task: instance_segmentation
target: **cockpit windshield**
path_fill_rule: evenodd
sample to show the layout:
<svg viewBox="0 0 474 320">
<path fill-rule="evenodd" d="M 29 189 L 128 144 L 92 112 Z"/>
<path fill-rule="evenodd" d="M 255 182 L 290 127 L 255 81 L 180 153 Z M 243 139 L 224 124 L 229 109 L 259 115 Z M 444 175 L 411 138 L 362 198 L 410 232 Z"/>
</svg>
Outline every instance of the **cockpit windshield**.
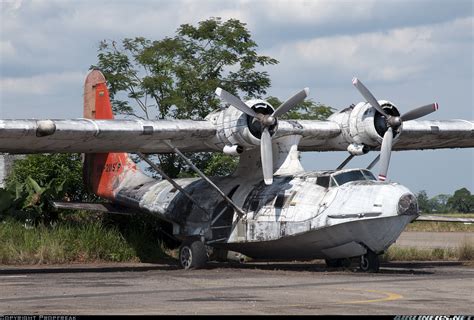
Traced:
<svg viewBox="0 0 474 320">
<path fill-rule="evenodd" d="M 354 169 L 354 170 L 342 172 L 336 172 L 331 174 L 329 173 L 324 174 L 317 177 L 316 184 L 321 186 L 325 188 L 336 187 L 352 181 L 358 181 L 377 180 L 374 176 L 369 170 L 363 169 Z"/>
<path fill-rule="evenodd" d="M 368 170 L 351 170 L 353 171 L 348 171 L 340 173 L 334 174 L 333 176 L 335 180 L 339 186 L 351 181 L 376 180 L 376 179 L 372 173 Z"/>
</svg>

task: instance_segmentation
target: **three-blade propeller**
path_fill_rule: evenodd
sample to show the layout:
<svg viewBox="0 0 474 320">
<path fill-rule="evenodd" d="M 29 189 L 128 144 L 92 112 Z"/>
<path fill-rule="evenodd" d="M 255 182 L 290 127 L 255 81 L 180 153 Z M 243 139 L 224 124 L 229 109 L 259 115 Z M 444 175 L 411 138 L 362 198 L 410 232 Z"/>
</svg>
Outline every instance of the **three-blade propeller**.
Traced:
<svg viewBox="0 0 474 320">
<path fill-rule="evenodd" d="M 415 120 L 438 110 L 438 104 L 434 103 L 413 109 L 400 116 L 394 116 L 387 114 L 369 90 L 365 87 L 361 81 L 356 78 L 354 78 L 352 82 L 364 98 L 380 113 L 384 116 L 388 128 L 383 137 L 380 154 L 380 159 L 379 180 L 384 181 L 387 175 L 390 159 L 392 147 L 392 143 L 394 134 L 402 124 L 405 121 Z"/>
<path fill-rule="evenodd" d="M 262 169 L 265 184 L 270 185 L 273 181 L 273 163 L 272 138 L 269 129 L 271 126 L 275 125 L 278 117 L 284 114 L 303 101 L 309 94 L 309 89 L 305 88 L 291 97 L 283 103 L 271 114 L 264 114 L 256 112 L 241 100 L 230 93 L 218 87 L 215 92 L 222 100 L 248 115 L 256 119 L 261 124 L 261 132 L 260 145 Z"/>
</svg>

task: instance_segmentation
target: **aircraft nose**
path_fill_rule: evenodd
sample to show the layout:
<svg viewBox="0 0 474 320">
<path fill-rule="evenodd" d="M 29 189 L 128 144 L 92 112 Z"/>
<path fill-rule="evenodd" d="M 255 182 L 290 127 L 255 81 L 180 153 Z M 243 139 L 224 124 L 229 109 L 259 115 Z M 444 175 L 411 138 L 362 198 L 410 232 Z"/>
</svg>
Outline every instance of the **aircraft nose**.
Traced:
<svg viewBox="0 0 474 320">
<path fill-rule="evenodd" d="M 416 197 L 411 193 L 404 193 L 399 199 L 397 208 L 399 216 L 400 215 L 418 215 L 418 205 Z"/>
</svg>

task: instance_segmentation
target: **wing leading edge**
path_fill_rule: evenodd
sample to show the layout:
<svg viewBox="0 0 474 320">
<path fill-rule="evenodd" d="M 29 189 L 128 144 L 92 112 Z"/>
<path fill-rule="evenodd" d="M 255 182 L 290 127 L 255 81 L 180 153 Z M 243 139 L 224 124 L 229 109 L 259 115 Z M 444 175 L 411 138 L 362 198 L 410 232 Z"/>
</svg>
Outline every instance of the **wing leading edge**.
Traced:
<svg viewBox="0 0 474 320">
<path fill-rule="evenodd" d="M 163 140 L 172 140 L 173 144 L 185 151 L 210 151 L 216 148 L 208 144 L 216 137 L 216 128 L 207 121 L 177 120 L 144 121 L 140 120 L 102 120 L 76 119 L 74 120 L 0 120 L 0 152 L 17 153 L 55 153 L 80 152 L 87 153 L 110 152 L 126 152 L 165 153 L 172 152 L 169 146 L 165 144 Z M 54 125 L 54 132 L 43 133 L 44 121 Z"/>
</svg>

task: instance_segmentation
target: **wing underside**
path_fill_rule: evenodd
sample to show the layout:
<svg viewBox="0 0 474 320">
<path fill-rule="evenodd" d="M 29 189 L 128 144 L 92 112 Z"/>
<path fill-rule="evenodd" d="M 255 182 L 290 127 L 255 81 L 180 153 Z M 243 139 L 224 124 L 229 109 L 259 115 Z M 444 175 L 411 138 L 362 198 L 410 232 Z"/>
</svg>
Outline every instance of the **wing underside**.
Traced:
<svg viewBox="0 0 474 320">
<path fill-rule="evenodd" d="M 0 120 L 0 152 L 17 153 L 35 153 L 74 152 L 89 153 L 112 152 L 126 152 L 165 153 L 172 152 L 171 148 L 163 142 L 169 140 L 184 151 L 210 151 L 213 147 L 206 144 L 212 141 L 216 134 L 216 128 L 206 121 L 178 120 L 146 121 L 130 120 L 100 120 L 76 119 L 74 120 L 46 120 L 50 123 L 54 123 L 54 133 L 46 135 L 40 131 L 42 120 Z"/>
<path fill-rule="evenodd" d="M 224 144 L 217 133 L 218 129 L 211 121 L 173 120 L 145 121 L 139 120 L 103 120 L 76 119 L 72 120 L 0 120 L 0 152 L 25 154 L 32 153 L 80 152 L 85 153 L 118 152 L 168 153 L 173 152 L 164 141 L 169 141 L 184 152 L 221 151 Z M 394 150 L 438 149 L 445 148 L 467 148 L 474 147 L 474 122 L 465 120 L 421 121 L 414 120 L 405 123 L 401 134 L 393 146 Z M 274 140 L 289 135 L 298 135 L 302 137 L 299 144 L 299 151 L 345 151 L 352 140 L 344 126 L 332 121 L 281 120 Z M 44 133 L 40 130 L 45 121 L 54 124 L 54 132 Z M 372 145 L 372 149 L 378 149 L 381 145 Z"/>
<path fill-rule="evenodd" d="M 436 149 L 445 148 L 467 148 L 474 147 L 474 124 L 472 121 L 462 120 L 446 120 L 442 121 L 410 121 L 404 124 L 402 133 L 399 139 L 394 146 L 394 150 Z"/>
</svg>

